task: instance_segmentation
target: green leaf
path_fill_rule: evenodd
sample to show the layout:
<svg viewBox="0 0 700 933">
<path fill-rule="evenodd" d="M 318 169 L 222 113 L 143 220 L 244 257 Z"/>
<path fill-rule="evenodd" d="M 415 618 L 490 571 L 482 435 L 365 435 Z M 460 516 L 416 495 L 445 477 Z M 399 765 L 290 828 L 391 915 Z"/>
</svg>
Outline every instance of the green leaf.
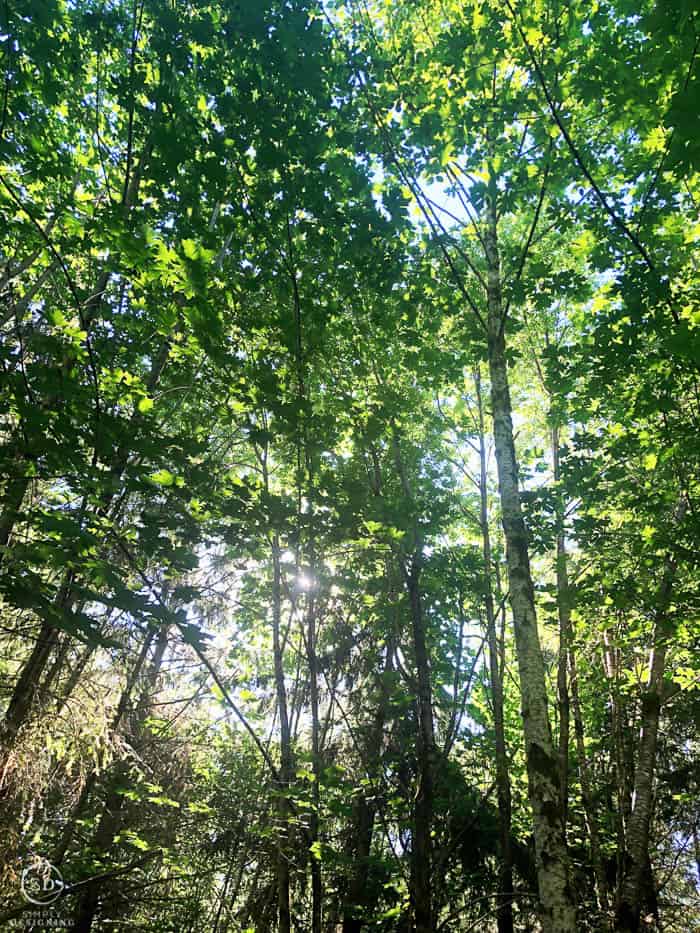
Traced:
<svg viewBox="0 0 700 933">
<path fill-rule="evenodd" d="M 150 474 L 149 479 L 157 485 L 166 486 L 172 486 L 175 482 L 176 478 L 173 473 L 166 469 L 162 469 L 152 474 Z"/>
</svg>

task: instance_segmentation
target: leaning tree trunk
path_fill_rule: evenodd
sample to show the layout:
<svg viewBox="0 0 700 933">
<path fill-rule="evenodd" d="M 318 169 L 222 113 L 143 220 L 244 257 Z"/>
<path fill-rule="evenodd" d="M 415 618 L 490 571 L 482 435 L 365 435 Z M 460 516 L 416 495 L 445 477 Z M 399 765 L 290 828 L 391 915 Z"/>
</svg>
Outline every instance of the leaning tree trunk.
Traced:
<svg viewBox="0 0 700 933">
<path fill-rule="evenodd" d="M 124 819 L 125 796 L 120 786 L 128 779 L 128 769 L 123 761 L 118 764 L 112 788 L 107 794 L 91 847 L 98 857 L 103 857 L 108 853 Z M 168 630 L 165 625 L 160 631 L 154 652 L 136 710 L 131 718 L 130 731 L 132 735 L 138 735 L 151 710 L 153 693 L 167 647 Z M 103 886 L 98 883 L 88 883 L 79 901 L 72 933 L 89 933 L 99 909 L 100 899 L 104 892 Z M 125 716 L 136 677 L 133 671 L 117 712 L 118 722 Z M 137 663 L 138 672 L 153 638 L 151 633 L 145 643 Z"/>
<path fill-rule="evenodd" d="M 129 673 L 112 721 L 110 725 L 110 731 L 113 735 L 118 732 L 131 702 L 132 693 L 141 675 L 150 649 L 156 634 L 152 630 L 145 639 L 136 660 Z M 99 770 L 93 769 L 86 779 L 79 797 L 52 856 L 52 864 L 60 865 L 73 838 L 78 820 L 82 814 L 85 807 L 99 778 Z M 160 640 L 168 637 L 165 628 L 161 633 Z M 159 647 L 156 652 L 162 659 L 162 654 Z"/>
<path fill-rule="evenodd" d="M 20 730 L 28 719 L 40 690 L 41 679 L 54 649 L 58 645 L 59 632 L 49 621 L 43 620 L 32 651 L 22 667 L 11 696 L 0 729 L 0 745 L 6 751 L 12 748 Z M 55 601 L 58 610 L 65 608 L 70 597 L 72 575 L 70 571 L 65 575 Z"/>
<path fill-rule="evenodd" d="M 18 518 L 24 500 L 31 481 L 27 466 L 20 454 L 14 457 L 19 473 L 8 479 L 2 501 L 2 511 L 0 515 L 0 567 L 8 551 L 13 530 Z"/>
<path fill-rule="evenodd" d="M 491 174 L 485 242 L 488 274 L 487 286 L 488 308 L 488 348 L 495 447 L 510 589 L 510 602 L 513 614 L 519 674 L 528 779 L 529 797 L 533 820 L 541 922 L 544 933 L 576 933 L 577 927 L 574 900 L 569 886 L 567 853 L 563 827 L 558 760 L 553 745 L 548 710 L 545 670 L 538 632 L 527 537 L 519 489 L 504 331 L 505 321 L 503 310 L 497 233 L 496 180 Z"/>
<path fill-rule="evenodd" d="M 13 746 L 20 729 L 29 718 L 43 686 L 41 680 L 54 650 L 59 645 L 60 631 L 48 621 L 44 620 L 33 648 L 18 677 L 0 729 L 0 745 L 7 750 Z M 112 488 L 102 496 L 99 514 L 107 514 L 112 503 L 117 498 L 116 485 L 123 475 L 128 463 L 128 448 L 122 447 L 116 451 L 111 468 Z M 160 346 L 154 357 L 147 384 L 149 395 L 156 388 L 167 361 L 171 339 L 167 339 Z M 54 605 L 59 612 L 70 609 L 74 601 L 75 580 L 73 571 L 64 574 L 64 581 L 55 598 Z M 135 428 L 144 417 L 136 410 L 130 420 L 131 427 Z M 64 635 L 64 641 L 70 639 L 70 635 Z"/>
</svg>

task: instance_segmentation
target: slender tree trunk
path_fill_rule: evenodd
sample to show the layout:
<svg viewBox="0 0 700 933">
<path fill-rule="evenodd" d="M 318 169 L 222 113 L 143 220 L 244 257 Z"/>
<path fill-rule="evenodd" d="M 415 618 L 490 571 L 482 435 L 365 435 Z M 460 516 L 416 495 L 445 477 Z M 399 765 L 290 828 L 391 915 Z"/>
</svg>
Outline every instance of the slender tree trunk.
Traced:
<svg viewBox="0 0 700 933">
<path fill-rule="evenodd" d="M 128 770 L 123 762 L 119 762 L 114 777 L 113 788 L 108 792 L 91 847 L 98 857 L 103 857 L 109 852 L 116 834 L 122 824 L 126 796 L 116 788 L 128 778 Z M 158 638 L 138 704 L 132 716 L 129 731 L 133 735 L 137 735 L 141 729 L 152 705 L 152 693 L 155 688 L 167 645 L 168 629 L 164 626 L 159 631 Z M 72 933 L 90 933 L 104 890 L 99 884 L 90 883 L 79 901 Z M 154 637 L 152 632 L 146 640 L 120 700 L 115 721 L 118 725 L 126 715 L 133 690 Z"/>
<path fill-rule="evenodd" d="M 557 683 L 559 709 L 559 758 L 563 820 L 565 834 L 568 815 L 570 723 L 572 705 L 574 717 L 574 727 L 583 810 L 591 848 L 591 859 L 594 871 L 597 902 L 607 925 L 609 906 L 606 877 L 601 854 L 598 822 L 593 800 L 592 784 L 584 737 L 583 721 L 579 696 L 575 656 L 572 639 L 572 605 L 568 574 L 566 541 L 564 525 L 564 504 L 557 489 L 557 507 L 556 572 L 558 620 L 559 624 L 559 651 Z M 552 454 L 555 485 L 560 482 L 559 429 L 556 423 L 552 428 Z"/>
<path fill-rule="evenodd" d="M 69 700 L 78 683 L 87 664 L 94 653 L 95 649 L 95 645 L 86 645 L 80 654 L 77 658 L 58 699 L 56 704 L 55 715 L 59 715 Z"/>
<path fill-rule="evenodd" d="M 417 739 L 418 785 L 415 796 L 411 870 L 415 933 L 434 933 L 432 825 L 434 809 L 434 784 L 436 749 L 434 726 L 430 660 L 420 586 L 423 541 L 417 525 L 414 529 L 415 542 L 411 555 L 400 555 L 400 568 L 409 598 L 413 648 L 417 686 L 416 710 L 417 718 Z M 406 502 L 414 512 L 415 506 L 411 489 L 403 464 L 398 434 L 394 428 L 392 437 L 395 465 Z"/>
<path fill-rule="evenodd" d="M 146 638 L 128 676 L 113 718 L 110 727 L 111 734 L 116 733 L 120 728 L 130 703 L 134 689 L 142 673 L 147 657 L 155 636 L 151 631 Z M 60 865 L 71 842 L 74 835 L 77 821 L 84 809 L 95 786 L 99 775 L 94 769 L 88 776 L 84 784 L 80 795 L 73 809 L 52 857 L 53 864 Z M 160 666 L 165 645 L 162 650 L 160 646 L 167 638 L 167 630 L 162 628 L 152 664 L 157 673 Z M 145 718 L 145 713 L 141 713 L 141 719 Z"/>
<path fill-rule="evenodd" d="M 361 933 L 364 925 L 362 913 L 366 900 L 366 886 L 368 875 L 368 860 L 370 855 L 376 808 L 368 802 L 365 796 L 361 793 L 354 802 L 352 822 L 352 839 L 349 847 L 353 860 L 353 873 L 347 888 L 343 913 L 342 933 Z"/>
<path fill-rule="evenodd" d="M 13 746 L 20 729 L 29 717 L 40 693 L 40 682 L 54 649 L 59 645 L 60 631 L 44 620 L 34 646 L 16 682 L 0 731 L 0 744 L 7 749 Z M 117 496 L 116 484 L 122 477 L 128 462 L 128 449 L 121 448 L 116 452 L 111 471 L 114 486 L 102 498 L 100 513 L 106 514 Z M 156 388 L 167 361 L 170 344 L 169 339 L 162 343 L 154 357 L 146 388 L 151 392 Z M 74 574 L 70 572 L 65 575 L 63 583 L 56 596 L 55 605 L 59 612 L 70 608 L 73 602 Z M 137 410 L 130 419 L 133 427 L 143 418 Z M 64 644 L 67 648 L 69 636 L 64 635 Z M 0 559 L 3 552 L 0 547 Z"/>
<path fill-rule="evenodd" d="M 417 704 L 418 724 L 417 748 L 418 766 L 418 784 L 414 806 L 414 834 L 412 856 L 412 869 L 414 888 L 415 933 L 434 933 L 433 904 L 433 878 L 432 831 L 434 804 L 434 774 L 435 744 L 430 667 L 421 597 L 419 586 L 419 556 L 415 554 L 411 568 L 407 571 L 406 580 L 410 602 L 413 642 L 418 688 Z"/>
<path fill-rule="evenodd" d="M 584 739 L 585 735 L 578 686 L 578 678 L 575 651 L 571 640 L 569 646 L 570 696 L 574 722 L 574 728 L 579 777 L 583 810 L 591 848 L 591 860 L 595 876 L 596 892 L 599 908 L 608 922 L 610 908 L 608 888 L 601 850 L 599 827 L 594 802 L 590 767 Z"/>
<path fill-rule="evenodd" d="M 663 699 L 667 646 L 673 634 L 673 627 L 669 615 L 676 564 L 674 558 L 669 556 L 666 560 L 662 579 L 657 599 L 647 685 L 642 700 L 641 725 L 634 777 L 633 803 L 627 827 L 625 870 L 617 913 L 617 929 L 622 933 L 637 933 L 640 927 L 640 916 L 647 870 L 649 865 L 649 836 L 653 810 L 653 785 L 661 708 Z M 676 509 L 674 519 L 678 523 L 685 514 L 686 502 L 682 499 Z"/>
<path fill-rule="evenodd" d="M 556 540 L 556 569 L 557 603 L 559 630 L 559 651 L 557 675 L 557 688 L 559 715 L 559 751 L 560 791 L 564 834 L 566 839 L 568 816 L 570 721 L 570 703 L 568 681 L 568 660 L 571 637 L 571 598 L 568 577 L 566 544 L 564 524 L 564 506 L 557 487 L 556 492 L 557 531 Z M 554 481 L 557 485 L 560 480 L 559 435 L 559 427 L 554 425 L 551 432 L 551 439 Z"/>
<path fill-rule="evenodd" d="M 512 904 L 513 882 L 513 861 L 511 841 L 511 793 L 504 723 L 504 699 L 502 675 L 499 663 L 499 651 L 492 581 L 493 570 L 490 533 L 489 529 L 486 442 L 485 424 L 480 371 L 476 369 L 474 375 L 479 420 L 480 494 L 480 520 L 484 566 L 484 598 L 487 628 L 487 638 L 494 723 L 496 779 L 499 820 L 499 842 L 500 848 L 499 885 L 496 917 L 499 933 L 514 933 Z"/>
<path fill-rule="evenodd" d="M 568 876 L 568 861 L 563 829 L 558 761 L 553 745 L 549 720 L 544 661 L 539 640 L 526 530 L 519 491 L 504 333 L 505 322 L 503 313 L 497 233 L 496 180 L 492 173 L 485 236 L 488 277 L 488 346 L 495 447 L 509 576 L 510 602 L 513 613 L 519 672 L 530 803 L 532 809 L 542 926 L 544 933 L 577 933 L 576 913 Z"/>
<path fill-rule="evenodd" d="M 610 642 L 609 633 L 604 630 L 602 635 L 603 647 L 602 651 L 604 671 L 609 685 L 611 724 L 617 810 L 616 817 L 617 846 L 616 865 L 615 910 L 619 910 L 624 874 L 624 863 L 626 848 L 626 831 L 631 805 L 624 737 L 623 706 L 619 686 L 619 664 L 616 650 Z"/>
<path fill-rule="evenodd" d="M 355 799 L 352 825 L 353 829 L 346 851 L 347 855 L 353 860 L 353 869 L 344 900 L 342 933 L 361 933 L 364 924 L 363 910 L 367 905 L 366 889 L 369 872 L 369 865 L 377 806 L 373 798 L 371 803 L 362 792 Z M 380 761 L 385 725 L 388 717 L 389 691 L 386 678 L 394 669 L 393 659 L 395 647 L 391 640 L 386 647 L 386 658 L 384 668 L 384 677 L 381 678 L 379 688 L 379 702 L 365 753 L 368 760 L 368 776 L 373 779 L 377 778 L 381 768 Z"/>
<path fill-rule="evenodd" d="M 316 644 L 316 603 L 312 589 L 309 593 L 309 602 L 307 616 L 307 648 L 310 684 L 312 746 L 312 770 L 314 777 L 312 792 L 312 808 L 309 827 L 310 831 L 312 895 L 312 933 L 322 933 L 322 912 L 323 890 L 320 852 L 315 851 L 319 843 L 321 758 L 320 739 L 318 667 Z"/>
<path fill-rule="evenodd" d="M 290 890 L 290 809 L 288 797 L 293 769 L 291 738 L 284 669 L 281 629 L 281 577 L 279 536 L 274 534 L 272 544 L 273 579 L 272 584 L 272 606 L 273 648 L 277 709 L 280 725 L 280 753 L 278 815 L 279 823 L 277 849 L 277 906 L 279 933 L 291 933 Z"/>
</svg>

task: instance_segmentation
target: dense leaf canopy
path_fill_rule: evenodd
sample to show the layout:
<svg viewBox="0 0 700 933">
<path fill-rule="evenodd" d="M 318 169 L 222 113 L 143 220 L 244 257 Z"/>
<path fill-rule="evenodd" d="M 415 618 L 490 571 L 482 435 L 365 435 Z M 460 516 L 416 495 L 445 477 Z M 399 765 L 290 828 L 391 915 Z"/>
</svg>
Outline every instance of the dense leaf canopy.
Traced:
<svg viewBox="0 0 700 933">
<path fill-rule="evenodd" d="M 688 931 L 700 925 L 700 569 L 697 552 L 700 496 L 700 174 L 699 11 L 690 0 L 483 0 L 18 0 L 0 9 L 0 927 L 29 929 L 350 933 Z"/>
</svg>

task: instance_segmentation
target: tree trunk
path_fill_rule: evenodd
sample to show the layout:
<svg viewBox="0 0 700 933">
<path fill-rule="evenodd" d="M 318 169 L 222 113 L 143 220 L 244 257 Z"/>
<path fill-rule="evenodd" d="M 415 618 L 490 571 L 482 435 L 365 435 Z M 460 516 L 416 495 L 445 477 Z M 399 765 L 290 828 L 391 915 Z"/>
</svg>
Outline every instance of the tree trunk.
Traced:
<svg viewBox="0 0 700 933">
<path fill-rule="evenodd" d="M 109 853 L 114 837 L 122 824 L 125 795 L 116 789 L 128 779 L 128 770 L 122 760 L 117 766 L 112 789 L 108 792 L 91 847 L 99 858 Z M 164 626 L 159 631 L 158 638 L 137 706 L 131 719 L 129 731 L 134 736 L 138 734 L 151 708 L 152 697 L 167 645 L 168 629 Z M 104 892 L 104 886 L 97 883 L 90 883 L 81 897 L 76 912 L 76 919 L 71 933 L 89 933 L 98 910 L 101 896 Z M 145 642 L 123 692 L 115 717 L 115 725 L 119 725 L 126 715 L 130 702 L 130 698 L 139 676 L 154 636 L 152 631 Z"/>
<path fill-rule="evenodd" d="M 559 769 L 553 745 L 549 720 L 544 663 L 538 633 L 527 538 L 519 490 L 505 344 L 497 232 L 496 181 L 492 173 L 485 238 L 488 275 L 488 346 L 495 447 L 510 586 L 510 602 L 513 614 L 520 683 L 530 803 L 532 808 L 541 920 L 544 933 L 575 933 L 577 928 L 574 901 L 569 887 L 567 854 L 563 829 Z"/>
<path fill-rule="evenodd" d="M 154 638 L 154 632 L 150 631 L 145 639 L 138 656 L 128 676 L 113 718 L 110 727 L 110 732 L 115 733 L 119 730 L 131 701 L 131 697 L 137 682 L 140 677 Z M 76 823 L 83 811 L 96 784 L 99 775 L 98 771 L 92 770 L 88 776 L 84 784 L 80 795 L 73 809 L 52 857 L 52 863 L 57 866 L 61 864 L 75 832 Z M 157 674 L 160 667 L 165 646 L 160 647 L 164 639 L 167 640 L 167 628 L 161 630 L 154 658 L 151 663 Z M 141 712 L 141 722 L 145 717 L 145 713 Z"/>
<path fill-rule="evenodd" d="M 288 797 L 293 769 L 290 726 L 288 712 L 281 633 L 281 577 L 279 536 L 274 534 L 272 544 L 273 579 L 272 584 L 272 606 L 273 648 L 277 709 L 280 725 L 280 753 L 278 815 L 279 823 L 277 847 L 277 902 L 279 933 L 291 933 L 290 890 L 290 810 Z M 267 473 L 264 479 L 267 486 Z"/>
<path fill-rule="evenodd" d="M 571 600 L 568 577 L 566 545 L 564 523 L 564 504 L 561 499 L 558 487 L 560 476 L 559 443 L 559 427 L 554 425 L 551 432 L 551 439 L 553 466 L 553 475 L 555 484 L 557 528 L 556 543 L 556 584 L 559 631 L 559 651 L 557 675 L 557 688 L 559 715 L 559 751 L 560 791 L 564 836 L 566 840 L 568 816 L 570 722 L 570 704 L 568 682 L 568 659 L 571 636 Z"/>
<path fill-rule="evenodd" d="M 479 420 L 480 494 L 480 520 L 484 566 L 484 598 L 487 627 L 487 637 L 494 724 L 496 780 L 499 821 L 499 839 L 500 853 L 498 898 L 496 906 L 498 933 L 514 933 L 512 904 L 513 884 L 513 862 L 511 840 L 511 793 L 504 723 L 504 700 L 502 676 L 499 661 L 499 651 L 492 581 L 492 557 L 488 515 L 487 461 L 486 454 L 485 424 L 480 372 L 477 368 L 474 375 Z"/>
<path fill-rule="evenodd" d="M 307 630 L 307 648 L 310 684 L 312 744 L 312 770 L 314 777 L 312 792 L 312 808 L 309 827 L 310 831 L 312 895 L 312 933 L 322 933 L 322 912 L 323 890 L 321 867 L 321 854 L 317 849 L 319 842 L 321 758 L 320 738 L 318 666 L 316 644 L 316 606 L 313 590 L 308 593 Z"/>
<path fill-rule="evenodd" d="M 559 758 L 563 823 L 565 835 L 568 816 L 570 719 L 572 705 L 574 716 L 574 727 L 583 810 L 591 848 L 591 859 L 594 872 L 597 901 L 607 927 L 609 906 L 606 877 L 601 854 L 598 822 L 594 804 L 588 759 L 585 747 L 583 722 L 578 687 L 575 655 L 572 640 L 572 603 L 568 574 L 566 541 L 564 523 L 564 503 L 559 494 L 558 484 L 560 480 L 559 429 L 556 423 L 552 428 L 552 452 L 554 480 L 557 485 L 556 494 L 557 527 L 556 548 L 556 568 L 557 602 L 559 629 L 559 652 L 557 682 L 559 710 Z"/>
<path fill-rule="evenodd" d="M 416 747 L 418 768 L 418 787 L 415 796 L 411 870 L 415 933 L 434 933 L 432 832 L 434 801 L 434 781 L 436 748 L 434 726 L 430 661 L 419 581 L 421 568 L 423 543 L 420 530 L 414 525 L 414 544 L 411 555 L 399 554 L 400 569 L 409 598 L 414 659 L 416 671 L 417 691 L 416 705 L 417 725 Z M 415 505 L 409 482 L 404 469 L 398 435 L 394 427 L 392 435 L 392 444 L 396 469 L 407 505 L 415 512 Z"/>
<path fill-rule="evenodd" d="M 79 682 L 83 672 L 95 650 L 95 645 L 86 645 L 77 657 L 59 697 L 56 702 L 55 715 L 58 716 L 70 699 L 74 690 Z"/>
<path fill-rule="evenodd" d="M 60 632 L 46 620 L 42 625 L 36 642 L 18 678 L 0 730 L 0 744 L 7 749 L 13 745 L 20 729 L 30 715 L 40 691 L 40 681 L 50 659 L 53 649 L 59 644 Z M 147 384 L 148 391 L 152 392 L 157 385 L 167 361 L 170 344 L 170 339 L 163 342 L 154 356 Z M 64 581 L 56 596 L 55 603 L 59 610 L 69 608 L 74 600 L 72 593 L 74 584 L 73 572 L 65 575 Z M 128 463 L 128 449 L 121 448 L 116 452 L 110 473 L 114 483 L 121 479 Z M 112 488 L 102 497 L 101 514 L 106 514 L 117 495 L 116 488 Z M 136 410 L 130 420 L 134 426 L 143 416 Z M 67 647 L 70 636 L 64 634 L 64 643 Z M 3 552 L 0 546 L 0 560 Z"/>
<path fill-rule="evenodd" d="M 610 908 L 607 881 L 601 852 L 599 828 L 594 802 L 589 763 L 584 740 L 584 728 L 578 686 L 577 668 L 574 647 L 570 640 L 569 645 L 570 693 L 574 722 L 574 728 L 581 795 L 584 814 L 591 850 L 591 860 L 595 876 L 596 892 L 599 907 L 606 920 L 606 928 Z"/>
<path fill-rule="evenodd" d="M 368 875 L 368 860 L 370 855 L 376 808 L 368 802 L 364 794 L 360 794 L 354 803 L 352 824 L 353 828 L 352 851 L 354 870 L 346 894 L 343 914 L 342 933 L 361 933 L 364 923 L 362 912 L 366 902 L 365 892 Z"/>
<path fill-rule="evenodd" d="M 418 768 L 418 785 L 414 806 L 414 834 L 412 854 L 412 870 L 414 889 L 415 933 L 434 933 L 432 875 L 432 828 L 434 804 L 434 768 L 435 744 L 430 667 L 419 583 L 419 559 L 416 554 L 406 576 L 411 612 L 413 642 L 418 688 L 417 704 L 418 724 L 417 748 Z"/>
<path fill-rule="evenodd" d="M 0 518 L 0 567 L 7 553 L 13 529 L 15 524 L 31 481 L 29 476 L 26 472 L 27 467 L 24 461 L 20 456 L 14 457 L 21 471 L 20 475 L 8 479 L 3 500 L 3 509 Z"/>
<path fill-rule="evenodd" d="M 619 686 L 619 664 L 616 650 L 611 644 L 608 632 L 604 630 L 602 635 L 603 643 L 603 666 L 609 686 L 610 700 L 611 730 L 613 741 L 613 754 L 617 808 L 616 820 L 617 842 L 616 867 L 615 911 L 619 908 L 624 877 L 624 864 L 626 848 L 626 832 L 631 804 L 628 775 L 631 779 L 632 772 L 628 770 L 625 749 L 623 715 L 623 706 Z"/>
<path fill-rule="evenodd" d="M 349 856 L 353 858 L 354 868 L 345 898 L 342 933 L 361 933 L 363 925 L 363 909 L 367 907 L 367 894 L 366 890 L 369 871 L 369 863 L 377 809 L 376 796 L 373 792 L 371 804 L 363 793 L 357 797 L 354 809 L 353 830 L 347 850 Z M 380 680 L 379 689 L 380 696 L 366 751 L 368 776 L 372 781 L 381 774 L 381 758 L 383 737 L 389 709 L 390 693 L 386 675 L 394 671 L 394 656 L 395 646 L 391 638 L 387 643 L 383 675 Z"/>
<path fill-rule="evenodd" d="M 660 717 L 663 695 L 667 647 L 673 633 L 669 615 L 676 564 L 674 558 L 670 556 L 665 561 L 663 576 L 657 598 L 649 670 L 646 688 L 642 700 L 641 725 L 634 777 L 633 802 L 626 833 L 625 870 L 617 912 L 617 929 L 622 933 L 637 933 L 640 927 L 640 916 L 646 872 L 649 862 L 649 835 L 653 809 L 653 786 Z M 681 498 L 674 515 L 675 522 L 680 522 L 685 513 L 686 501 Z"/>
<path fill-rule="evenodd" d="M 41 679 L 54 649 L 58 645 L 59 632 L 45 619 L 41 625 L 35 644 L 18 677 L 3 720 L 0 732 L 0 744 L 6 750 L 13 746 L 20 730 L 29 717 L 39 692 Z M 72 572 L 68 571 L 56 596 L 56 604 L 59 609 L 65 608 L 70 598 Z"/>
</svg>

